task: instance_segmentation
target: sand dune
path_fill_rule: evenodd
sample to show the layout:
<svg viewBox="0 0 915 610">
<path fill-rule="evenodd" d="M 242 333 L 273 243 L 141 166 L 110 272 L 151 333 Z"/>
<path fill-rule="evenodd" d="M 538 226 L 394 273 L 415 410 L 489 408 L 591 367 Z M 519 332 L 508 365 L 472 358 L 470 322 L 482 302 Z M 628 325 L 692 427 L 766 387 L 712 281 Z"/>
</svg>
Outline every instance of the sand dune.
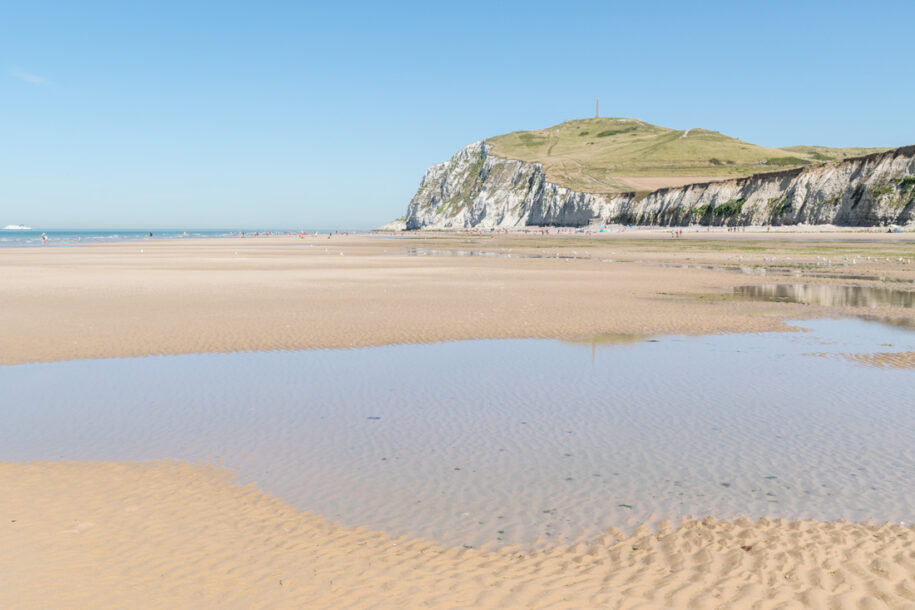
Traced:
<svg viewBox="0 0 915 610">
<path fill-rule="evenodd" d="M 442 547 L 426 539 L 391 538 L 382 533 L 340 527 L 319 517 L 298 511 L 250 486 L 233 485 L 228 472 L 174 461 L 138 464 L 49 462 L 25 464 L 0 464 L 0 546 L 7 551 L 0 556 L 0 604 L 5 608 L 83 607 L 176 608 L 417 608 L 720 608 L 724 607 L 915 608 L 915 530 L 912 526 L 780 521 L 692 521 L 626 537 L 612 531 L 596 542 L 534 550 L 514 549 L 486 550 Z"/>
</svg>

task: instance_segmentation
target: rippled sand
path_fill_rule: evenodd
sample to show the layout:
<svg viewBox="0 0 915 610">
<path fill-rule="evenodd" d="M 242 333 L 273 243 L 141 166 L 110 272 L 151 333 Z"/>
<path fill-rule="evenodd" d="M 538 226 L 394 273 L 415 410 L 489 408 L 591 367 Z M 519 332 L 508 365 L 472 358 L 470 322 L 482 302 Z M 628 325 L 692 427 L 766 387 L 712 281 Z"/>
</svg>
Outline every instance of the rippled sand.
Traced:
<svg viewBox="0 0 915 610">
<path fill-rule="evenodd" d="M 915 368 L 915 352 L 880 352 L 882 353 L 864 354 L 841 354 L 839 357 L 868 366 L 880 368 L 893 368 L 908 369 Z M 825 354 L 816 354 L 820 356 L 825 356 Z"/>
<path fill-rule="evenodd" d="M 317 516 L 300 512 L 250 486 L 232 485 L 228 472 L 173 461 L 141 464 L 42 462 L 27 464 L 0 464 L 0 549 L 0 604 L 5 608 L 67 607 L 256 608 L 456 608 L 598 608 L 842 607 L 903 608 L 915 604 L 915 529 L 911 526 L 750 520 L 687 522 L 625 537 L 611 532 L 596 542 L 529 551 L 514 549 L 486 550 L 443 547 L 424 539 L 392 538 L 382 533 L 340 527 Z"/>
</svg>

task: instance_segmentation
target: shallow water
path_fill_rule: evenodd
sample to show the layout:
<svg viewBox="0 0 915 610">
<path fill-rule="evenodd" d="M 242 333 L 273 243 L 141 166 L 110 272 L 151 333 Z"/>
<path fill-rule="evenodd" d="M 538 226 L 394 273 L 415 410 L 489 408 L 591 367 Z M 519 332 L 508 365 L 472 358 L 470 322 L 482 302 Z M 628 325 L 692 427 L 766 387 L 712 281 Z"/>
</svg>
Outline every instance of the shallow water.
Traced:
<svg viewBox="0 0 915 610">
<path fill-rule="evenodd" d="M 818 284 L 779 284 L 777 285 L 759 285 L 735 287 L 733 294 L 753 300 L 788 302 L 828 306 L 873 308 L 889 306 L 911 308 L 915 305 L 915 291 L 895 289 L 886 287 Z"/>
<path fill-rule="evenodd" d="M 494 340 L 342 350 L 189 355 L 0 366 L 0 385 L 3 389 L 0 459 L 219 460 L 242 477 L 298 506 L 347 523 L 446 540 L 455 544 L 531 544 L 539 537 L 572 539 L 584 532 L 695 515 L 910 521 L 915 513 L 915 371 L 870 368 L 838 358 L 813 357 L 805 354 L 915 351 L 915 333 L 861 320 L 825 320 L 801 323 L 809 332 L 693 337 L 600 337 L 575 343 L 544 340 Z"/>
<path fill-rule="evenodd" d="M 403 255 L 411 257 L 472 257 L 495 258 L 542 259 L 581 260 L 590 260 L 602 262 L 617 262 L 613 259 L 590 257 L 586 252 L 570 251 L 562 254 L 558 252 L 552 254 L 546 253 L 532 253 L 514 252 L 510 249 L 499 251 L 473 250 L 463 249 L 434 249 L 410 247 L 405 249 Z"/>
<path fill-rule="evenodd" d="M 742 264 L 729 265 L 662 263 L 640 260 L 632 260 L 597 257 L 592 257 L 587 250 L 573 250 L 564 252 L 527 253 L 513 252 L 511 248 L 499 251 L 456 249 L 434 249 L 410 247 L 405 249 L 401 255 L 409 256 L 510 258 L 539 259 L 588 260 L 609 263 L 620 262 L 642 264 L 660 268 L 705 270 L 752 275 L 771 275 L 844 280 L 887 281 L 887 276 L 883 275 L 849 274 L 818 271 L 820 263 L 791 267 Z M 894 279 L 892 281 L 904 284 L 912 284 L 912 280 Z"/>
</svg>

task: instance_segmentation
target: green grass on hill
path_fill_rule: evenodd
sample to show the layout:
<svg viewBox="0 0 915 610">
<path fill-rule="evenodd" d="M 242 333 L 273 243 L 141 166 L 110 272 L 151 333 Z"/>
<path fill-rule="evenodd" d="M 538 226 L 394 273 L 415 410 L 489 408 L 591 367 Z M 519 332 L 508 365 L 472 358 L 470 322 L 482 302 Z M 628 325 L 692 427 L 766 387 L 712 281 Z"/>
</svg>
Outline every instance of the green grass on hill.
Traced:
<svg viewBox="0 0 915 610">
<path fill-rule="evenodd" d="M 814 146 L 798 146 L 781 149 L 762 147 L 713 131 L 703 129 L 675 130 L 628 118 L 594 118 L 569 121 L 543 130 L 514 132 L 487 140 L 496 156 L 542 163 L 550 181 L 579 191 L 602 192 L 650 191 L 667 186 L 744 176 L 826 162 L 886 150 L 862 148 L 836 149 Z"/>
</svg>

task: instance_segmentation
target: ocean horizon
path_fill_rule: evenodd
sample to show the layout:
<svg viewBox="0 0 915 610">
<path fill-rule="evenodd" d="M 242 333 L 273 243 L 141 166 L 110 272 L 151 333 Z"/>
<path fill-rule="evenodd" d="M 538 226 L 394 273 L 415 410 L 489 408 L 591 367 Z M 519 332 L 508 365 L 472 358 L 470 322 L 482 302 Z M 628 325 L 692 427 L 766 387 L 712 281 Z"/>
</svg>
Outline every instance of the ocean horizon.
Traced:
<svg viewBox="0 0 915 610">
<path fill-rule="evenodd" d="M 263 235 L 293 235 L 302 232 L 310 233 L 359 232 L 348 229 L 332 230 L 324 229 L 196 229 L 52 229 L 0 229 L 0 247 L 44 246 L 42 235 L 47 235 L 47 246 L 67 246 L 85 243 L 137 241 L 156 239 L 190 239 L 232 237 Z"/>
</svg>

